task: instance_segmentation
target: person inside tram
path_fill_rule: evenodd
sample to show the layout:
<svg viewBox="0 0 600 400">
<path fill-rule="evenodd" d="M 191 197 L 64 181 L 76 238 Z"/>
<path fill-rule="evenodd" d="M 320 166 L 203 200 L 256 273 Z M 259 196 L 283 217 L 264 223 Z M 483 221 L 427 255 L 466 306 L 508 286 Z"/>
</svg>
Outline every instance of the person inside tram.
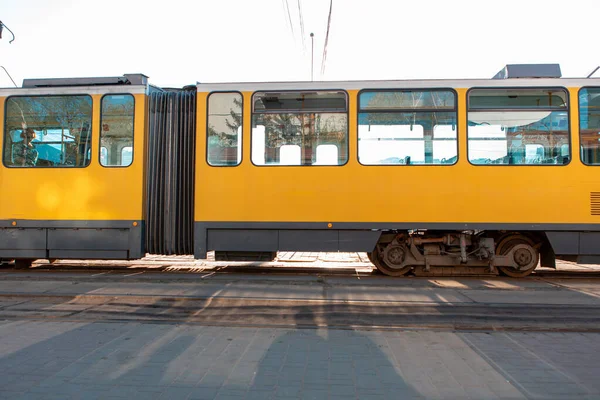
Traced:
<svg viewBox="0 0 600 400">
<path fill-rule="evenodd" d="M 38 159 L 38 151 L 34 147 L 32 142 L 36 137 L 36 132 L 31 128 L 26 128 L 21 131 L 20 137 L 24 140 L 23 141 L 15 144 L 13 148 L 13 159 L 14 165 L 19 166 L 36 166 Z"/>
</svg>

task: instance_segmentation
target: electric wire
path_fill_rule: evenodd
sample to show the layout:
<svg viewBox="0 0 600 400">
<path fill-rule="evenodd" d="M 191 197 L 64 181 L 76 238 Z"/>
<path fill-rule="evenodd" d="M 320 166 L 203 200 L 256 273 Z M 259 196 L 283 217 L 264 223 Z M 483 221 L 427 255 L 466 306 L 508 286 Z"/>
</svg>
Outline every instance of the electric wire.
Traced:
<svg viewBox="0 0 600 400">
<path fill-rule="evenodd" d="M 323 76 L 325 69 L 327 52 L 328 40 L 330 29 L 332 13 L 332 8 L 333 0 L 330 0 L 330 6 L 326 33 L 324 47 L 322 60 L 321 71 L 321 76 Z"/>
<path fill-rule="evenodd" d="M 301 5 L 301 0 L 297 0 L 298 9 L 299 17 L 301 32 L 303 51 L 304 52 L 306 52 L 305 35 L 304 27 L 302 10 Z"/>
<path fill-rule="evenodd" d="M 294 39 L 295 41 L 295 35 L 292 21 L 289 7 L 288 0 L 282 0 L 284 10 L 287 14 L 288 19 L 291 32 Z"/>
</svg>

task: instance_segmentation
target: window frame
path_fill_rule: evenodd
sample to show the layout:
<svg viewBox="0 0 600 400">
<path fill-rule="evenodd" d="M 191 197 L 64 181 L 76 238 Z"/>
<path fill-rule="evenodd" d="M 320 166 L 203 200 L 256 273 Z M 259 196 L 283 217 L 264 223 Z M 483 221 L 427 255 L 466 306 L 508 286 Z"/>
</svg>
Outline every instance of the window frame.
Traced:
<svg viewBox="0 0 600 400">
<path fill-rule="evenodd" d="M 586 166 L 592 167 L 596 167 L 600 166 L 600 163 L 592 164 L 585 162 L 582 156 L 582 149 L 583 151 L 582 145 L 581 122 L 581 106 L 580 99 L 581 91 L 583 90 L 596 89 L 600 94 L 600 86 L 583 86 L 578 89 L 577 94 L 577 100 L 578 122 L 578 126 L 579 148 L 579 159 L 582 164 Z"/>
<path fill-rule="evenodd" d="M 205 138 L 205 161 L 208 166 L 216 168 L 233 168 L 238 167 L 243 164 L 244 158 L 244 149 L 243 145 L 244 141 L 244 134 L 245 118 L 244 114 L 245 102 L 244 95 L 241 91 L 231 90 L 225 91 L 213 91 L 209 92 L 206 98 L 206 105 Z M 241 140 L 240 146 L 242 147 L 240 152 L 241 156 L 239 162 L 234 165 L 214 165 L 210 163 L 208 158 L 209 156 L 209 113 L 210 97 L 214 94 L 239 94 L 241 98 L 242 102 L 241 107 L 241 118 L 242 122 L 241 127 L 242 128 L 240 136 Z"/>
<path fill-rule="evenodd" d="M 479 87 L 470 87 L 466 93 L 466 113 L 465 117 L 466 129 L 466 146 L 467 160 L 470 165 L 477 167 L 565 167 L 571 164 L 573 160 L 572 137 L 571 114 L 571 100 L 568 88 L 561 86 L 483 86 Z M 569 162 L 564 164 L 476 164 L 472 163 L 469 157 L 469 126 L 468 126 L 470 107 L 470 95 L 473 90 L 546 90 L 550 89 L 563 91 L 566 95 L 565 100 L 567 116 L 567 136 L 569 147 Z M 493 108 L 477 108 L 472 111 L 497 112 L 523 112 L 539 110 L 542 111 L 562 111 L 562 110 L 550 107 L 542 107 L 540 108 Z"/>
<path fill-rule="evenodd" d="M 90 159 L 86 166 L 45 166 L 23 167 L 19 167 L 6 165 L 5 159 L 6 145 L 6 138 L 8 133 L 7 126 L 7 111 L 9 100 L 12 98 L 37 98 L 60 97 L 88 97 L 91 101 L 90 124 L 89 128 L 90 130 L 90 151 L 93 144 L 93 131 L 94 109 L 94 99 L 92 95 L 85 93 L 76 93 L 72 94 L 45 94 L 23 95 L 11 95 L 5 98 L 4 103 L 3 127 L 2 148 L 2 167 L 9 169 L 26 170 L 47 169 L 66 169 L 70 170 L 75 169 L 83 169 L 87 168 L 91 165 L 93 160 L 92 153 L 90 153 Z"/>
<path fill-rule="evenodd" d="M 100 99 L 99 129 L 98 146 L 98 163 L 101 167 L 106 168 L 127 168 L 131 167 L 134 163 L 135 159 L 135 140 L 136 132 L 135 134 L 136 108 L 136 100 L 134 95 L 130 93 L 105 93 Z M 104 165 L 101 163 L 102 125 L 102 109 L 103 101 L 106 96 L 118 96 L 121 95 L 128 95 L 132 97 L 133 101 L 133 106 L 132 145 L 131 143 L 132 151 L 132 159 L 130 164 L 126 166 L 120 165 Z M 107 155 L 108 153 L 108 147 L 107 149 Z"/>
<path fill-rule="evenodd" d="M 250 120 L 250 149 L 251 153 L 250 160 L 253 166 L 262 168 L 267 167 L 279 168 L 280 167 L 294 168 L 319 167 L 333 167 L 333 168 L 346 166 L 350 159 L 350 148 L 349 144 L 350 140 L 350 97 L 347 90 L 343 89 L 337 89 L 333 88 L 327 89 L 307 89 L 257 90 L 252 93 L 250 97 L 251 101 Z M 255 114 L 293 114 L 289 110 L 282 112 L 261 112 L 255 113 L 254 108 L 254 96 L 258 93 L 302 93 L 304 92 L 339 92 L 344 94 L 346 107 L 344 112 L 337 112 L 325 111 L 321 114 L 341 114 L 346 115 L 347 126 L 346 129 L 346 161 L 342 164 L 337 164 L 317 165 L 319 164 L 303 165 L 269 164 L 259 165 L 255 164 L 252 159 L 253 133 L 253 118 Z M 316 147 L 315 149 L 315 157 L 316 155 Z"/>
<path fill-rule="evenodd" d="M 460 135 L 459 120 L 459 102 L 458 93 L 455 88 L 447 87 L 437 87 L 435 88 L 388 88 L 380 89 L 376 88 L 362 89 L 357 93 L 356 130 L 356 160 L 361 166 L 368 167 L 449 167 L 457 165 L 460 160 L 460 146 L 459 139 Z M 360 161 L 359 154 L 359 149 L 360 143 L 359 136 L 360 116 L 361 112 L 366 113 L 434 113 L 436 112 L 455 113 L 456 121 L 456 160 L 450 164 L 364 164 Z M 417 109 L 406 108 L 382 109 L 362 111 L 360 107 L 360 97 L 363 92 L 452 92 L 454 96 L 454 108 L 449 110 L 429 108 Z"/>
</svg>

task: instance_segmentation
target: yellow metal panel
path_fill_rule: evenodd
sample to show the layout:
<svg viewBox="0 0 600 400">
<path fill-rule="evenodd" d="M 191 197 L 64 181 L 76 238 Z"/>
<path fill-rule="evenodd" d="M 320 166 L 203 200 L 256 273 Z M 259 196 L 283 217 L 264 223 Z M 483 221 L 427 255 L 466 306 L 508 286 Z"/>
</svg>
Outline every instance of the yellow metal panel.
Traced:
<svg viewBox="0 0 600 400">
<path fill-rule="evenodd" d="M 101 95 L 93 95 L 92 158 L 90 165 L 85 168 L 7 168 L 1 165 L 0 184 L 2 191 L 0 198 L 0 219 L 61 220 L 137 220 L 142 219 L 144 147 L 144 139 L 146 99 L 145 94 L 136 94 L 135 100 L 134 155 L 132 166 L 124 168 L 110 168 L 99 166 L 100 103 Z M 4 106 L 5 98 L 0 98 L 0 118 L 4 122 Z M 0 137 L 4 138 L 4 124 L 2 124 Z"/>
<path fill-rule="evenodd" d="M 341 222 L 424 222 L 497 223 L 600 223 L 600 217 L 590 215 L 589 196 L 591 191 L 600 191 L 600 169 L 583 165 L 579 157 L 579 140 L 577 100 L 577 88 L 570 88 L 571 106 L 571 163 L 565 166 L 473 166 L 467 160 L 466 89 L 457 89 L 459 105 L 458 116 L 459 160 L 455 166 L 362 166 L 357 161 L 357 138 L 356 91 L 350 91 L 349 141 L 350 145 L 349 162 L 344 166 L 301 167 L 297 166 L 256 167 L 250 161 L 251 117 L 251 92 L 244 92 L 243 163 L 236 167 L 209 167 L 205 160 L 206 94 L 198 93 L 198 130 L 195 221 Z"/>
</svg>

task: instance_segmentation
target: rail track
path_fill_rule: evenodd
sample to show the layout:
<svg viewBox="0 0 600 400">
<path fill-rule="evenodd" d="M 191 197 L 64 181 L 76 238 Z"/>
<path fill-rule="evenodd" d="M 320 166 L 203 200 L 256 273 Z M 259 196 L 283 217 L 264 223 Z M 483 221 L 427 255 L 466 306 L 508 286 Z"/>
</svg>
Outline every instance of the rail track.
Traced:
<svg viewBox="0 0 600 400">
<path fill-rule="evenodd" d="M 248 271 L 205 271 L 201 273 L 170 273 L 166 271 L 115 269 L 104 270 L 37 268 L 18 270 L 7 268 L 0 270 L 0 320 L 42 320 L 92 322 L 120 322 L 192 324 L 249 327 L 290 327 L 354 329 L 388 329 L 491 330 L 600 332 L 600 284 L 594 279 L 581 279 L 586 284 L 579 289 L 561 279 L 567 275 L 558 271 L 554 277 L 540 275 L 522 279 L 474 277 L 457 280 L 449 278 L 414 278 L 396 279 L 381 275 L 320 274 L 283 271 L 252 273 Z"/>
<path fill-rule="evenodd" d="M 287 300 L 250 300 L 246 298 L 186 298 L 169 296 L 53 295 L 9 294 L 0 294 L 0 320 L 47 320 L 76 322 L 113 322 L 176 323 L 247 327 L 290 327 L 352 329 L 413 329 L 521 331 L 600 332 L 600 307 L 590 306 L 487 304 L 440 304 L 358 301 L 346 302 Z"/>
</svg>

